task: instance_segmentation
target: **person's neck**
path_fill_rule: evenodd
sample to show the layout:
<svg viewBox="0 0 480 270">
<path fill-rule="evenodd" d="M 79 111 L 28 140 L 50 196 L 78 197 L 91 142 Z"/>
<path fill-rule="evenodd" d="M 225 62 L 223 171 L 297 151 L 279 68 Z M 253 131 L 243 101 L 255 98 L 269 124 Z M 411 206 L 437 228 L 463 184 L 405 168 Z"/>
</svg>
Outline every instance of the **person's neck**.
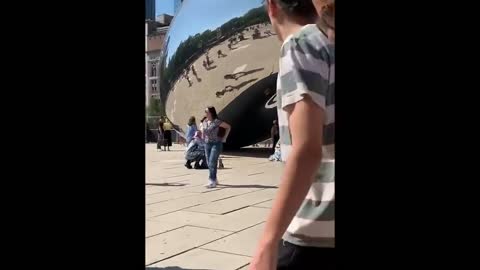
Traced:
<svg viewBox="0 0 480 270">
<path fill-rule="evenodd" d="M 287 37 L 297 32 L 303 27 L 309 23 L 302 24 L 295 22 L 289 21 L 285 21 L 281 27 L 279 27 L 278 33 L 280 38 L 283 43 Z"/>
</svg>

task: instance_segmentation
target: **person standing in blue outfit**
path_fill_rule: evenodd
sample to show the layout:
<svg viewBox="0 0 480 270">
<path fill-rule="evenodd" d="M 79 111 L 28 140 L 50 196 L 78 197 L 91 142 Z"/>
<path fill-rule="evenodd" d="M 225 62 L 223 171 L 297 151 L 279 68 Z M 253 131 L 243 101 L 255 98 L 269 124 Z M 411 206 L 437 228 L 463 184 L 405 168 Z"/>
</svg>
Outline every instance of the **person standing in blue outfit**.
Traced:
<svg viewBox="0 0 480 270">
<path fill-rule="evenodd" d="M 217 175 L 217 164 L 219 156 L 223 149 L 223 142 L 225 142 L 231 128 L 229 124 L 218 119 L 217 113 L 215 108 L 212 106 L 205 109 L 206 116 L 208 121 L 206 121 L 206 126 L 204 132 L 204 137 L 206 144 L 206 154 L 207 162 L 209 169 L 209 183 L 205 186 L 208 188 L 214 188 L 218 184 Z M 219 134 L 219 128 L 225 128 L 225 133 L 220 138 Z"/>
<path fill-rule="evenodd" d="M 187 126 L 186 133 L 186 145 L 188 146 L 189 144 L 192 140 L 196 131 L 197 131 L 196 120 L 194 116 L 191 116 L 189 119 Z"/>
</svg>

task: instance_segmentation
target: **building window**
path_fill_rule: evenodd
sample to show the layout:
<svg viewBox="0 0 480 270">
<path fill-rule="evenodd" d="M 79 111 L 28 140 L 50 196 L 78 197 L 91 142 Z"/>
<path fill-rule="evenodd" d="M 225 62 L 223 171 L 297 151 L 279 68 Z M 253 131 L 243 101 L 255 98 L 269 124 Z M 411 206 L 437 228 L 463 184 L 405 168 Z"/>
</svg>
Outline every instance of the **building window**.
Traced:
<svg viewBox="0 0 480 270">
<path fill-rule="evenodd" d="M 157 80 L 152 80 L 151 83 L 151 87 L 152 93 L 157 93 Z"/>
<path fill-rule="evenodd" d="M 150 76 L 152 77 L 156 77 L 157 75 L 157 70 L 156 65 L 154 62 L 151 67 L 151 72 Z"/>
</svg>

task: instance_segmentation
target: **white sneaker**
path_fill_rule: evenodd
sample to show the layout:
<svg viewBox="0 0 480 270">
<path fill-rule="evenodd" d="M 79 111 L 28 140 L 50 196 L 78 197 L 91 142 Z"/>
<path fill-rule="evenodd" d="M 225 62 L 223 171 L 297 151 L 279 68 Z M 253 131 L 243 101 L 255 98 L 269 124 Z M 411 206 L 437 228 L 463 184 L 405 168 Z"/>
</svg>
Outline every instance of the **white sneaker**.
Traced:
<svg viewBox="0 0 480 270">
<path fill-rule="evenodd" d="M 215 188 L 217 184 L 216 182 L 212 181 L 211 181 L 206 185 L 204 186 L 207 188 Z"/>
</svg>

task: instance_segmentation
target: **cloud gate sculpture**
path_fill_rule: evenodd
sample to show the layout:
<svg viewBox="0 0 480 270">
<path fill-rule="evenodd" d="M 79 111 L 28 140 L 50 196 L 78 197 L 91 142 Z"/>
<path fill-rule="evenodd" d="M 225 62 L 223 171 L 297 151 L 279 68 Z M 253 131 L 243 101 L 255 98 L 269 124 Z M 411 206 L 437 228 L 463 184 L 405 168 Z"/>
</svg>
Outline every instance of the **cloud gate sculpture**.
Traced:
<svg viewBox="0 0 480 270">
<path fill-rule="evenodd" d="M 196 116 L 197 122 L 203 117 L 206 106 L 215 106 L 220 119 L 232 124 L 232 129 L 224 148 L 234 149 L 253 144 L 269 138 L 271 125 L 276 116 L 276 83 L 280 43 L 271 25 L 261 0 L 186 0 L 175 17 L 167 35 L 163 54 L 160 61 L 160 72 L 161 76 L 160 97 L 165 109 L 166 115 L 180 134 L 184 133 L 189 116 Z"/>
</svg>

